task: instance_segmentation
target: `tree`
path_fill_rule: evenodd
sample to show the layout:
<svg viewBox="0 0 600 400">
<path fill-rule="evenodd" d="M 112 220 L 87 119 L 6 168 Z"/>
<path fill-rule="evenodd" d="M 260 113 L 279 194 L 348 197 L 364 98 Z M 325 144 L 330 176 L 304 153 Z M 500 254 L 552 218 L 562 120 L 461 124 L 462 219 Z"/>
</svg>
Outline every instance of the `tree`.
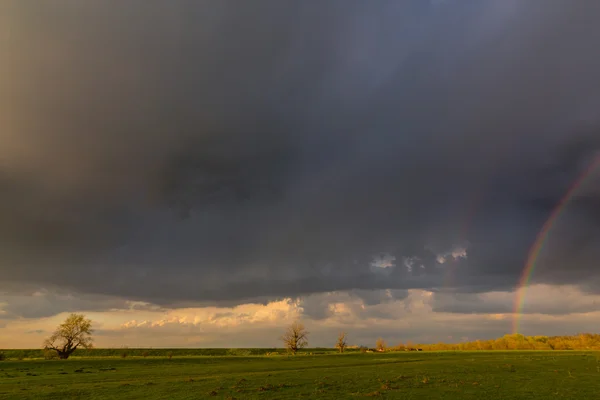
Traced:
<svg viewBox="0 0 600 400">
<path fill-rule="evenodd" d="M 336 347 L 340 352 L 342 354 L 347 346 L 347 340 L 346 342 L 347 336 L 345 332 L 341 332 L 340 334 L 339 332 L 338 338 L 336 343 Z"/>
<path fill-rule="evenodd" d="M 44 350 L 55 350 L 60 359 L 67 359 L 77 348 L 82 347 L 87 349 L 92 347 L 92 340 L 91 336 L 92 332 L 90 319 L 86 319 L 83 314 L 71 314 L 55 331 L 44 343 Z"/>
<path fill-rule="evenodd" d="M 281 339 L 284 343 L 286 349 L 294 354 L 296 354 L 298 350 L 305 347 L 308 343 L 308 332 L 302 323 L 296 321 L 289 326 L 284 334 Z"/>
<path fill-rule="evenodd" d="M 386 347 L 387 347 L 386 343 L 382 338 L 378 338 L 376 342 L 376 350 L 379 351 L 385 351 Z"/>
</svg>

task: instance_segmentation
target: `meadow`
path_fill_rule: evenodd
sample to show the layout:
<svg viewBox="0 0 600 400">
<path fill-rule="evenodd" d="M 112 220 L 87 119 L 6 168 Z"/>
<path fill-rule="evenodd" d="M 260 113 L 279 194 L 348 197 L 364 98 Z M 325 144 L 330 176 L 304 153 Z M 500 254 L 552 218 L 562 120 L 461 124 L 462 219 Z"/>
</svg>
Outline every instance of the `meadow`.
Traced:
<svg viewBox="0 0 600 400">
<path fill-rule="evenodd" d="M 307 351 L 295 356 L 280 355 L 231 355 L 236 352 L 217 348 L 221 355 L 183 355 L 187 350 L 179 349 L 180 354 L 173 353 L 168 356 L 89 357 L 73 356 L 67 360 L 9 359 L 0 362 L 0 399 L 288 399 L 308 398 L 331 399 L 379 398 L 398 399 L 600 399 L 600 353 L 573 351 L 501 351 L 350 353 L 341 354 Z"/>
</svg>

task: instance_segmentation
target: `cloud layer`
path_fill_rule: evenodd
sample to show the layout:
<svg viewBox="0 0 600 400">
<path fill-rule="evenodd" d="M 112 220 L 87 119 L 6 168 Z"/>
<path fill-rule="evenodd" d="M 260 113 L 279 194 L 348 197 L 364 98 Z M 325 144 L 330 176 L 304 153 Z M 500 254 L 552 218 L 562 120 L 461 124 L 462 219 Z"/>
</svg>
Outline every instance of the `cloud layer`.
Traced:
<svg viewBox="0 0 600 400">
<path fill-rule="evenodd" d="M 407 289 L 476 293 L 511 290 L 517 282 L 535 237 L 559 200 L 600 151 L 599 104 L 600 57 L 595 49 L 600 35 L 600 5 L 548 0 L 542 6 L 520 1 L 435 2 L 413 1 L 330 1 L 318 6 L 285 2 L 133 1 L 117 4 L 91 0 L 81 3 L 60 0 L 48 5 L 10 1 L 0 23 L 10 34 L 0 41 L 0 53 L 9 55 L 0 78 L 0 291 L 26 284 L 127 301 L 144 301 L 167 307 L 213 304 L 231 305 L 352 289 L 358 298 L 372 289 L 395 289 L 393 298 L 406 296 Z M 600 177 L 597 172 L 582 185 L 557 221 L 540 261 L 532 282 L 579 285 L 588 292 L 599 292 Z M 316 318 L 327 318 L 329 311 L 304 299 L 304 311 Z M 67 302 L 55 300 L 56 312 L 72 309 Z M 24 306 L 13 315 L 38 316 Z M 452 252 L 467 248 L 463 257 L 446 257 Z"/>
<path fill-rule="evenodd" d="M 373 346 L 377 337 L 383 337 L 390 345 L 410 341 L 417 343 L 456 342 L 471 340 L 496 338 L 510 332 L 514 315 L 504 307 L 510 294 L 498 292 L 479 295 L 474 301 L 472 294 L 456 295 L 454 299 L 441 298 L 438 293 L 411 289 L 398 298 L 389 290 L 374 291 L 370 294 L 333 292 L 316 294 L 300 299 L 287 299 L 260 304 L 246 304 L 237 306 L 170 309 L 123 309 L 104 312 L 87 312 L 94 322 L 96 345 L 100 347 L 281 347 L 279 336 L 290 322 L 301 319 L 310 330 L 310 346 L 332 346 L 340 330 L 349 334 L 349 344 Z M 600 311 L 600 296 L 584 294 L 574 286 L 555 287 L 550 285 L 533 285 L 528 293 L 528 302 L 521 319 L 522 333 L 529 335 L 573 334 L 594 330 Z M 5 346 L 20 347 L 37 347 L 44 337 L 64 318 L 65 313 L 49 318 L 12 320 L 0 329 L 0 339 Z M 365 299 L 378 297 L 382 302 Z"/>
</svg>

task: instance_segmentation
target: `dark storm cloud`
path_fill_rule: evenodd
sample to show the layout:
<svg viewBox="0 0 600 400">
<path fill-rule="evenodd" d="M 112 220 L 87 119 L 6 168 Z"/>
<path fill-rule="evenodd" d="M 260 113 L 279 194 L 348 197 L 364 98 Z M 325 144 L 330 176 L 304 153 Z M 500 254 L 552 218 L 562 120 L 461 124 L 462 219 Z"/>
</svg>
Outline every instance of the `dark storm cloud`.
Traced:
<svg viewBox="0 0 600 400">
<path fill-rule="evenodd" d="M 2 53 L 9 55 L 0 78 L 0 262 L 3 284 L 28 281 L 167 305 L 195 301 L 235 301 L 351 289 L 434 288 L 452 284 L 464 292 L 511 288 L 517 280 L 535 236 L 559 199 L 600 149 L 598 120 L 600 61 L 596 48 L 600 34 L 600 5 L 590 2 L 451 1 L 431 3 L 420 1 L 329 1 L 315 5 L 302 2 L 260 1 L 84 2 L 58 1 L 48 5 L 12 1 L 0 22 L 8 34 L 0 44 Z M 598 291 L 598 241 L 598 180 L 588 180 L 585 199 L 572 202 L 553 238 L 556 243 L 532 280 L 543 282 L 587 282 L 589 291 Z M 438 263 L 435 256 L 468 242 L 468 257 L 452 266 Z M 397 256 L 392 268 L 371 268 L 371 256 L 384 251 Z M 405 256 L 416 264 L 408 269 Z"/>
</svg>

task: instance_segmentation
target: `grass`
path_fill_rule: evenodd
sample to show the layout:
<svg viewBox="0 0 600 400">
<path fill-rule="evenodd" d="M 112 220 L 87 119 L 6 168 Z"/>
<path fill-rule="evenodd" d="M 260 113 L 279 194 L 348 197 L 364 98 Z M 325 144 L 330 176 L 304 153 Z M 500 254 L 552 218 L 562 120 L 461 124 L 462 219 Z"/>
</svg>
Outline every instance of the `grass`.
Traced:
<svg viewBox="0 0 600 400">
<path fill-rule="evenodd" d="M 307 398 L 334 399 L 377 398 L 400 399 L 591 399 L 598 395 L 600 376 L 600 354 L 588 352 L 495 352 L 452 352 L 337 354 L 286 356 L 175 356 L 171 359 L 163 357 L 93 358 L 74 357 L 68 360 L 9 360 L 0 362 L 0 399 L 212 399 L 290 399 Z"/>
</svg>

